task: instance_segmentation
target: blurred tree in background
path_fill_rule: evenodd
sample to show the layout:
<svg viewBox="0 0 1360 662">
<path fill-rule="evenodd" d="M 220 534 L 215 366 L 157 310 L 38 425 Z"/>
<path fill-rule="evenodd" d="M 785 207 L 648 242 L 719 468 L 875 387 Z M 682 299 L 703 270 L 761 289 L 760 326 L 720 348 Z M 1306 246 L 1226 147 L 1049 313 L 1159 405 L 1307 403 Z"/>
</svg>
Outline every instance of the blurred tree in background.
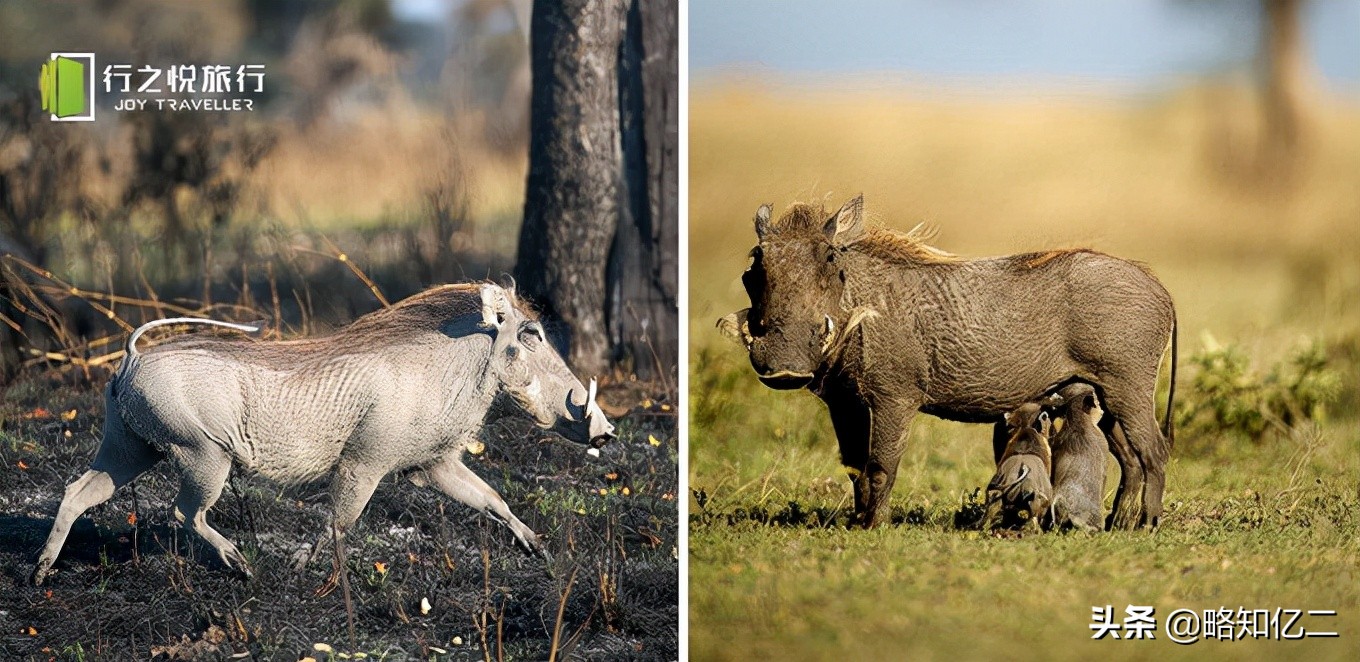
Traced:
<svg viewBox="0 0 1360 662">
<path fill-rule="evenodd" d="M 1258 29 L 1255 48 L 1254 92 L 1259 110 L 1259 129 L 1244 150 L 1229 144 L 1239 141 L 1238 137 L 1228 136 L 1218 144 L 1210 146 L 1210 158 L 1221 162 L 1251 185 L 1275 184 L 1268 189 L 1273 193 L 1288 194 L 1290 186 L 1307 156 L 1310 118 L 1309 110 L 1316 102 L 1315 72 L 1309 56 L 1302 23 L 1308 0 L 1260 0 L 1256 3 L 1238 3 L 1219 0 L 1174 0 L 1190 7 L 1214 14 L 1228 14 L 1239 11 L 1253 12 Z"/>
<path fill-rule="evenodd" d="M 1263 0 L 1262 42 L 1260 54 L 1263 72 L 1262 92 L 1265 126 L 1261 157 L 1263 163 L 1270 164 L 1287 176 L 1291 172 L 1305 147 L 1307 128 L 1305 110 L 1308 104 L 1310 69 L 1300 23 L 1304 0 Z"/>
</svg>

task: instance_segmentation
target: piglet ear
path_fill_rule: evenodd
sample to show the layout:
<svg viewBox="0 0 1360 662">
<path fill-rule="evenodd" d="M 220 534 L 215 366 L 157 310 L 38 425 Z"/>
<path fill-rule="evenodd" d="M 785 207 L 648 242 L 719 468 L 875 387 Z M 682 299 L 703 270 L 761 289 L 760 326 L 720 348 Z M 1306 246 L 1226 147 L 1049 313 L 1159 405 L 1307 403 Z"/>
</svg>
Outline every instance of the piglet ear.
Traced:
<svg viewBox="0 0 1360 662">
<path fill-rule="evenodd" d="M 822 230 L 829 241 L 836 246 L 843 246 L 853 243 L 861 238 L 864 232 L 863 219 L 863 198 L 862 193 L 846 203 L 833 215 L 826 222 Z"/>
<path fill-rule="evenodd" d="M 763 240 L 767 233 L 768 233 L 772 209 L 771 205 L 767 203 L 760 206 L 756 212 L 754 218 L 754 222 L 755 230 L 759 239 Z"/>
</svg>

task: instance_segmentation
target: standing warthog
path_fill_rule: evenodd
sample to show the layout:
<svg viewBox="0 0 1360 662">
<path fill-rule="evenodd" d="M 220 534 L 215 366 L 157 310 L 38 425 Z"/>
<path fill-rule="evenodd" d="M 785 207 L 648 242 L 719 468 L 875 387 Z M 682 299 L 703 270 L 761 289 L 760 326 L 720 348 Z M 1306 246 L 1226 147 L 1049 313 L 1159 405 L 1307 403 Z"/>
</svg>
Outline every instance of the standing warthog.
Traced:
<svg viewBox="0 0 1360 662">
<path fill-rule="evenodd" d="M 1039 531 L 1041 517 L 1047 512 L 1053 492 L 1051 480 L 1052 455 L 1049 443 L 1050 418 L 1039 404 L 1027 403 L 1011 413 L 1006 414 L 1003 421 L 1012 431 L 995 473 L 987 488 L 987 506 L 982 528 L 991 529 L 999 527 L 1016 528 Z"/>
<path fill-rule="evenodd" d="M 554 429 L 573 441 L 598 444 L 612 437 L 613 427 L 594 401 L 595 381 L 584 387 L 545 338 L 542 326 L 510 289 L 488 283 L 437 287 L 362 317 L 329 337 L 273 342 L 187 337 L 138 352 L 136 342 L 145 330 L 166 323 L 193 322 L 253 331 L 253 327 L 202 320 L 162 320 L 141 327 L 128 338 L 125 358 L 105 390 L 106 414 L 102 442 L 89 471 L 68 487 L 32 578 L 39 584 L 50 571 L 75 519 L 164 458 L 169 458 L 183 475 L 174 513 L 217 551 L 225 565 L 250 575 L 248 564 L 236 547 L 206 523 L 206 514 L 219 497 L 233 462 L 284 484 L 295 484 L 332 475 L 333 535 L 339 546 L 385 474 L 415 467 L 442 492 L 507 525 L 523 548 L 545 554 L 536 535 L 512 513 L 503 499 L 460 461 L 461 453 L 489 422 L 516 411 L 529 415 L 543 429 Z"/>
<path fill-rule="evenodd" d="M 1161 514 L 1165 467 L 1172 436 L 1170 415 L 1159 432 L 1155 418 L 1154 394 L 1161 356 L 1170 343 L 1172 384 L 1175 370 L 1175 313 L 1170 295 L 1144 266 L 1089 250 L 1063 250 L 966 261 L 928 246 L 918 234 L 864 227 L 861 196 L 829 215 L 820 205 L 794 204 L 776 221 L 768 204 L 760 207 L 754 219 L 758 241 L 742 279 L 752 306 L 722 319 L 718 325 L 742 340 L 760 380 L 774 389 L 808 388 L 827 404 L 839 442 L 842 461 L 852 472 L 856 522 L 868 527 L 889 520 L 889 499 L 911 420 L 920 411 L 951 420 L 995 424 L 995 457 L 1005 449 L 1001 415 L 1079 378 L 1099 387 L 1109 413 L 1100 424 L 1123 471 L 1111 525 L 1122 528 L 1156 524 Z"/>
<path fill-rule="evenodd" d="M 1051 526 L 1060 530 L 1077 529 L 1088 531 L 1101 530 L 1103 522 L 1103 493 L 1105 474 L 1106 442 L 1097 425 L 1102 415 L 1097 394 L 1091 385 L 1078 382 L 1064 387 L 1054 395 L 1044 400 L 1044 404 L 1055 408 L 1056 414 L 1063 419 L 1063 427 L 1049 439 L 1053 457 L 1053 497 L 1051 505 Z"/>
</svg>

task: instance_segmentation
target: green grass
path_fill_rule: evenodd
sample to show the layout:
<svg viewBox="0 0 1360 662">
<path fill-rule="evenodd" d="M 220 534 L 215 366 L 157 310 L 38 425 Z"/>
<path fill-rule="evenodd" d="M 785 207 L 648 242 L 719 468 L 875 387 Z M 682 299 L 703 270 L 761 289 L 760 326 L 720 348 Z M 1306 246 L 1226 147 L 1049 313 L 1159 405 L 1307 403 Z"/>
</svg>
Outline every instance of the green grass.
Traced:
<svg viewBox="0 0 1360 662">
<path fill-rule="evenodd" d="M 1346 658 L 1355 652 L 1360 631 L 1360 504 L 1355 477 L 1360 474 L 1360 435 L 1353 420 L 1301 431 L 1269 444 L 1227 439 L 1173 456 L 1169 469 L 1165 523 L 1156 533 L 1056 534 L 1011 538 L 953 528 L 960 501 L 989 478 L 992 470 L 989 429 L 918 417 L 894 492 L 894 525 L 868 531 L 845 529 L 849 485 L 836 457 L 834 437 L 820 404 L 809 395 L 768 392 L 741 374 L 742 365 L 726 365 L 716 373 L 734 380 L 725 401 L 753 404 L 753 418 L 726 425 L 721 439 L 701 424 L 691 428 L 691 487 L 706 496 L 703 508 L 691 497 L 690 617 L 691 651 L 695 659 L 892 658 L 910 650 L 914 659 L 1028 656 L 1039 649 L 1056 658 L 1177 656 L 1271 658 L 1296 656 L 1305 649 L 1295 642 L 1203 642 L 1185 647 L 1169 644 L 1159 629 L 1157 643 L 1090 641 L 1091 607 L 1109 604 L 1121 615 L 1126 605 L 1153 605 L 1161 616 L 1181 608 L 1336 609 L 1340 617 L 1305 620 L 1303 626 L 1344 633 L 1339 640 L 1309 639 L 1307 656 L 1322 659 Z M 715 406 L 695 393 L 695 416 Z M 1111 495 L 1118 477 L 1111 461 L 1106 496 Z"/>
<path fill-rule="evenodd" d="M 1360 271 L 1354 267 L 1360 201 L 1336 173 L 1360 166 L 1360 112 L 1339 104 L 1322 114 L 1314 151 L 1290 198 L 1233 182 L 1213 169 L 1208 137 L 1222 112 L 1250 114 L 1251 107 L 1217 108 L 1203 90 L 1145 105 L 1052 101 L 979 103 L 847 90 L 698 88 L 691 101 L 690 486 L 705 499 L 690 495 L 690 649 L 693 659 L 1074 659 L 1107 658 L 1356 659 L 1360 654 L 1360 428 L 1356 376 L 1360 369 Z M 845 529 L 851 490 L 824 405 L 808 392 L 775 392 L 757 383 L 743 351 L 713 330 L 714 319 L 747 303 L 738 278 L 754 236 L 748 221 L 759 203 L 828 198 L 831 208 L 862 190 L 874 222 L 905 230 L 923 219 L 941 228 L 937 246 L 970 257 L 1081 244 L 1148 263 L 1176 299 L 1180 326 L 1178 409 L 1192 402 L 1219 406 L 1232 390 L 1197 391 L 1192 356 L 1219 341 L 1248 359 L 1240 374 L 1272 385 L 1271 369 L 1316 341 L 1341 380 L 1338 398 L 1317 421 L 1298 421 L 1285 433 L 1274 425 L 1257 438 L 1202 423 L 1179 429 L 1170 462 L 1163 523 L 1158 531 L 1015 537 L 955 529 L 954 513 L 993 472 L 990 429 L 917 416 L 892 494 L 893 524 L 870 531 Z M 1342 633 L 1339 639 L 1170 643 L 1162 619 L 1178 609 L 1335 609 L 1339 617 L 1303 617 L 1302 627 Z M 1118 622 L 1129 604 L 1157 608 L 1156 642 L 1091 641 L 1092 606 L 1113 605 Z M 1111 458 L 1106 483 L 1107 510 L 1119 475 Z"/>
</svg>

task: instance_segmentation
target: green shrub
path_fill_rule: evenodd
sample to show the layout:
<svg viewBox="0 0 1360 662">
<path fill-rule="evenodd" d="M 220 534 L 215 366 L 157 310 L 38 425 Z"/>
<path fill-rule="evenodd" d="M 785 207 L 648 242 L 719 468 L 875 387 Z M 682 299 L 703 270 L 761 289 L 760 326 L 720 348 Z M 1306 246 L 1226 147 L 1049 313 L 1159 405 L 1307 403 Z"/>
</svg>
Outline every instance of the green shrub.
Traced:
<svg viewBox="0 0 1360 662">
<path fill-rule="evenodd" d="M 1258 440 L 1271 431 L 1286 433 L 1304 422 L 1324 420 L 1327 406 L 1336 401 L 1341 392 L 1341 375 L 1330 363 L 1324 343 L 1310 340 L 1294 350 L 1286 359 L 1275 364 L 1263 373 L 1254 369 L 1244 350 L 1236 344 L 1221 345 L 1210 335 L 1206 334 L 1203 349 L 1191 356 L 1188 361 L 1196 370 L 1189 393 L 1177 403 L 1177 424 L 1193 432 L 1233 432 Z"/>
</svg>

